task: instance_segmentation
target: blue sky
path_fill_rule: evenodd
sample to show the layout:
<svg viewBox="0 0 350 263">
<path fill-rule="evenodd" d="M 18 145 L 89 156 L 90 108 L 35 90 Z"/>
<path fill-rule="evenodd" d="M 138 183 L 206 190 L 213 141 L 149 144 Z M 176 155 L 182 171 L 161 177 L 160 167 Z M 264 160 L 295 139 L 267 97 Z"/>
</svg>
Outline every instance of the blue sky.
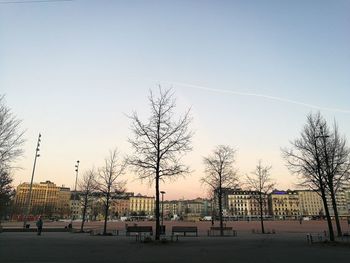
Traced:
<svg viewBox="0 0 350 263">
<path fill-rule="evenodd" d="M 0 94 L 6 94 L 6 102 L 23 122 L 26 134 L 25 156 L 17 163 L 23 168 L 15 172 L 15 184 L 30 180 L 31 169 L 37 134 L 43 133 L 42 153 L 34 181 L 49 180 L 69 186 L 74 184 L 74 164 L 78 158 L 81 162 L 81 171 L 101 165 L 110 148 L 118 147 L 123 155 L 131 152 L 128 143 L 130 120 L 124 115 L 136 110 L 147 118 L 148 110 L 147 96 L 150 89 L 156 90 L 158 84 L 175 89 L 179 114 L 191 106 L 194 119 L 193 128 L 196 132 L 193 143 L 194 150 L 186 159 L 194 171 L 192 175 L 164 185 L 168 198 L 205 196 L 205 189 L 197 182 L 203 173 L 202 157 L 209 154 L 216 144 L 228 144 L 237 149 L 237 163 L 241 176 L 252 171 L 259 159 L 273 166 L 272 173 L 280 188 L 294 187 L 295 179 L 285 167 L 279 149 L 289 145 L 289 141 L 297 137 L 311 108 L 295 104 L 252 96 L 247 96 L 195 88 L 190 85 L 216 89 L 273 96 L 328 108 L 350 110 L 350 1 L 137 1 L 75 0 L 77 1 L 29 3 L 0 4 Z M 343 134 L 350 136 L 350 113 L 333 110 L 320 110 L 329 121 L 336 119 Z M 136 180 L 136 176 L 128 173 L 128 190 L 152 195 L 154 190 Z"/>
</svg>

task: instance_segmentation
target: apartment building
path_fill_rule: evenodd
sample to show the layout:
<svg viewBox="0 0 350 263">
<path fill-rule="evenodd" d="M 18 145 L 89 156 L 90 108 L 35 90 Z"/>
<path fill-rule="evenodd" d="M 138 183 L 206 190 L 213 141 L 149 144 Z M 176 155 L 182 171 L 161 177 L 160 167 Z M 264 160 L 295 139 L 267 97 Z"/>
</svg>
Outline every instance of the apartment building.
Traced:
<svg viewBox="0 0 350 263">
<path fill-rule="evenodd" d="M 228 206 L 224 211 L 224 215 L 228 216 L 232 216 L 240 218 L 250 217 L 256 217 L 260 216 L 259 192 L 255 191 L 243 190 L 237 189 L 230 192 L 227 197 Z M 266 216 L 269 214 L 268 206 L 268 202 L 267 195 L 262 194 L 263 207 L 263 215 Z"/>
<path fill-rule="evenodd" d="M 290 190 L 284 191 L 275 190 L 270 193 L 268 197 L 269 201 L 269 206 L 270 214 L 276 219 L 296 219 L 300 217 L 301 213 L 300 214 L 299 197 L 298 193 L 299 192 Z"/>
<path fill-rule="evenodd" d="M 299 205 L 300 215 L 306 217 L 304 216 L 310 217 L 324 215 L 324 211 L 325 211 L 322 199 L 320 195 L 317 191 L 309 190 L 298 190 L 295 192 L 297 192 L 299 199 Z"/>
<path fill-rule="evenodd" d="M 135 195 L 137 196 L 131 196 L 129 199 L 129 209 L 130 213 L 135 213 L 140 214 L 144 213 L 146 215 L 154 215 L 155 207 L 155 199 L 154 197 L 144 196 L 140 194 Z"/>
<path fill-rule="evenodd" d="M 46 182 L 34 183 L 32 186 L 32 191 L 30 205 L 30 215 L 41 215 L 49 217 L 54 216 L 66 216 L 69 212 L 70 188 L 56 186 L 53 182 L 45 181 Z M 29 196 L 30 183 L 23 183 L 17 186 L 15 200 L 15 205 L 18 211 L 23 211 L 26 209 L 27 201 Z"/>
</svg>

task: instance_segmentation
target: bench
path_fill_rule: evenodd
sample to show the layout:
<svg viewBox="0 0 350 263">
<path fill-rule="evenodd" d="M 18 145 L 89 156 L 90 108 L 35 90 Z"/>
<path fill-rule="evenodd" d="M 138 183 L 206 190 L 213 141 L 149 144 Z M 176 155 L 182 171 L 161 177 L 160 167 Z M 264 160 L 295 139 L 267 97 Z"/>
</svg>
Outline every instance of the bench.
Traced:
<svg viewBox="0 0 350 263">
<path fill-rule="evenodd" d="M 129 236 L 131 235 L 129 234 L 135 233 L 136 239 L 136 241 L 141 241 L 142 237 L 146 234 L 149 234 L 151 236 L 153 235 L 153 231 L 152 226 L 127 226 L 126 229 L 126 235 Z"/>
<path fill-rule="evenodd" d="M 307 236 L 307 242 L 310 244 L 312 244 L 316 242 L 320 242 L 325 241 L 326 238 L 325 237 L 324 233 L 308 233 Z"/>
<path fill-rule="evenodd" d="M 91 229 L 87 231 L 84 232 L 90 233 L 90 235 L 94 236 L 99 235 L 103 235 L 103 229 Z M 112 232 L 109 231 L 105 234 L 108 235 L 112 235 L 114 236 L 119 235 L 119 230 L 112 230 Z M 80 233 L 80 231 L 75 232 L 78 233 Z"/>
<path fill-rule="evenodd" d="M 187 233 L 192 233 L 196 235 L 190 235 L 193 236 L 198 236 L 198 230 L 196 226 L 173 226 L 172 229 L 172 235 L 171 239 L 173 240 L 173 237 L 176 237 L 176 241 L 178 241 L 178 237 L 181 233 L 182 236 L 186 236 Z"/>
<path fill-rule="evenodd" d="M 223 227 L 223 232 L 224 236 L 237 236 L 237 232 L 235 229 L 234 231 L 232 227 Z M 210 227 L 210 229 L 208 231 L 208 236 L 213 236 L 220 235 L 221 232 L 221 228 L 219 227 Z"/>
</svg>

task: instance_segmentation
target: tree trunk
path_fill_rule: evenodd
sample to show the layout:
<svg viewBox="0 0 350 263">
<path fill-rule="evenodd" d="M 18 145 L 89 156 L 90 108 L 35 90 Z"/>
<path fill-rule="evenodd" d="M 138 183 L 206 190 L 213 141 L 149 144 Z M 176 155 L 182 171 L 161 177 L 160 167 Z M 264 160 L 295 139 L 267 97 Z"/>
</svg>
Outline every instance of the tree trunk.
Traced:
<svg viewBox="0 0 350 263">
<path fill-rule="evenodd" d="M 155 211 L 156 221 L 156 227 L 155 240 L 159 240 L 160 238 L 160 215 L 159 198 L 159 178 L 157 174 L 156 176 L 156 207 Z"/>
<path fill-rule="evenodd" d="M 81 232 L 85 231 L 84 230 L 84 225 L 86 216 L 87 204 L 88 201 L 86 197 L 85 197 L 83 209 L 82 220 L 80 231 Z"/>
<path fill-rule="evenodd" d="M 218 199 L 219 205 L 219 212 L 220 228 L 220 235 L 222 236 L 224 235 L 223 230 L 223 217 L 222 200 L 222 190 L 220 185 L 219 190 L 218 197 L 219 201 Z"/>
<path fill-rule="evenodd" d="M 325 190 L 321 188 L 321 197 L 324 205 L 326 217 L 328 226 L 329 234 L 330 241 L 335 241 L 334 237 L 334 233 L 331 219 L 327 203 L 325 192 Z"/>
<path fill-rule="evenodd" d="M 340 237 L 342 236 L 342 232 L 340 222 L 337 208 L 336 199 L 333 187 L 330 187 L 330 193 L 332 205 L 334 213 L 335 220 L 336 224 L 337 232 L 337 236 Z"/>
<path fill-rule="evenodd" d="M 263 235 L 265 232 L 264 227 L 263 212 L 263 201 L 261 195 L 260 197 L 259 203 L 260 207 L 260 213 L 261 229 Z"/>
<path fill-rule="evenodd" d="M 104 221 L 104 226 L 103 235 L 106 235 L 107 233 L 107 221 L 108 217 L 109 203 L 109 192 L 107 195 L 105 209 L 104 218 L 105 216 Z"/>
</svg>

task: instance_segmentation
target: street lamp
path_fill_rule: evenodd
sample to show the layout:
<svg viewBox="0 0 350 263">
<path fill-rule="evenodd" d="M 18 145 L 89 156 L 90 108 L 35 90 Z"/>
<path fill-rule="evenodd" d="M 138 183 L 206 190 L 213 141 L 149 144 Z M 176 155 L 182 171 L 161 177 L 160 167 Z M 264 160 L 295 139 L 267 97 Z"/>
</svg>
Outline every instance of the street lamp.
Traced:
<svg viewBox="0 0 350 263">
<path fill-rule="evenodd" d="M 79 165 L 80 161 L 78 159 L 75 166 L 76 177 L 74 191 L 74 195 L 73 204 L 72 208 L 75 208 L 76 204 L 76 192 L 77 182 L 79 169 Z M 72 209 L 72 217 L 71 222 L 73 222 L 74 216 L 74 209 Z"/>
<path fill-rule="evenodd" d="M 30 210 L 30 206 L 32 195 L 32 191 L 33 181 L 36 165 L 37 158 L 40 157 L 40 154 L 38 153 L 40 150 L 41 134 L 39 133 L 35 155 L 33 167 L 31 179 L 30 186 L 26 203 L 26 212 L 24 216 L 23 228 L 26 228 L 27 221 Z"/>
<path fill-rule="evenodd" d="M 161 225 L 162 225 L 162 229 L 163 229 L 164 217 L 164 206 L 163 208 L 164 202 L 164 197 L 165 191 L 160 191 L 160 192 L 162 195 L 162 216 L 161 214 L 162 218 Z"/>
</svg>

